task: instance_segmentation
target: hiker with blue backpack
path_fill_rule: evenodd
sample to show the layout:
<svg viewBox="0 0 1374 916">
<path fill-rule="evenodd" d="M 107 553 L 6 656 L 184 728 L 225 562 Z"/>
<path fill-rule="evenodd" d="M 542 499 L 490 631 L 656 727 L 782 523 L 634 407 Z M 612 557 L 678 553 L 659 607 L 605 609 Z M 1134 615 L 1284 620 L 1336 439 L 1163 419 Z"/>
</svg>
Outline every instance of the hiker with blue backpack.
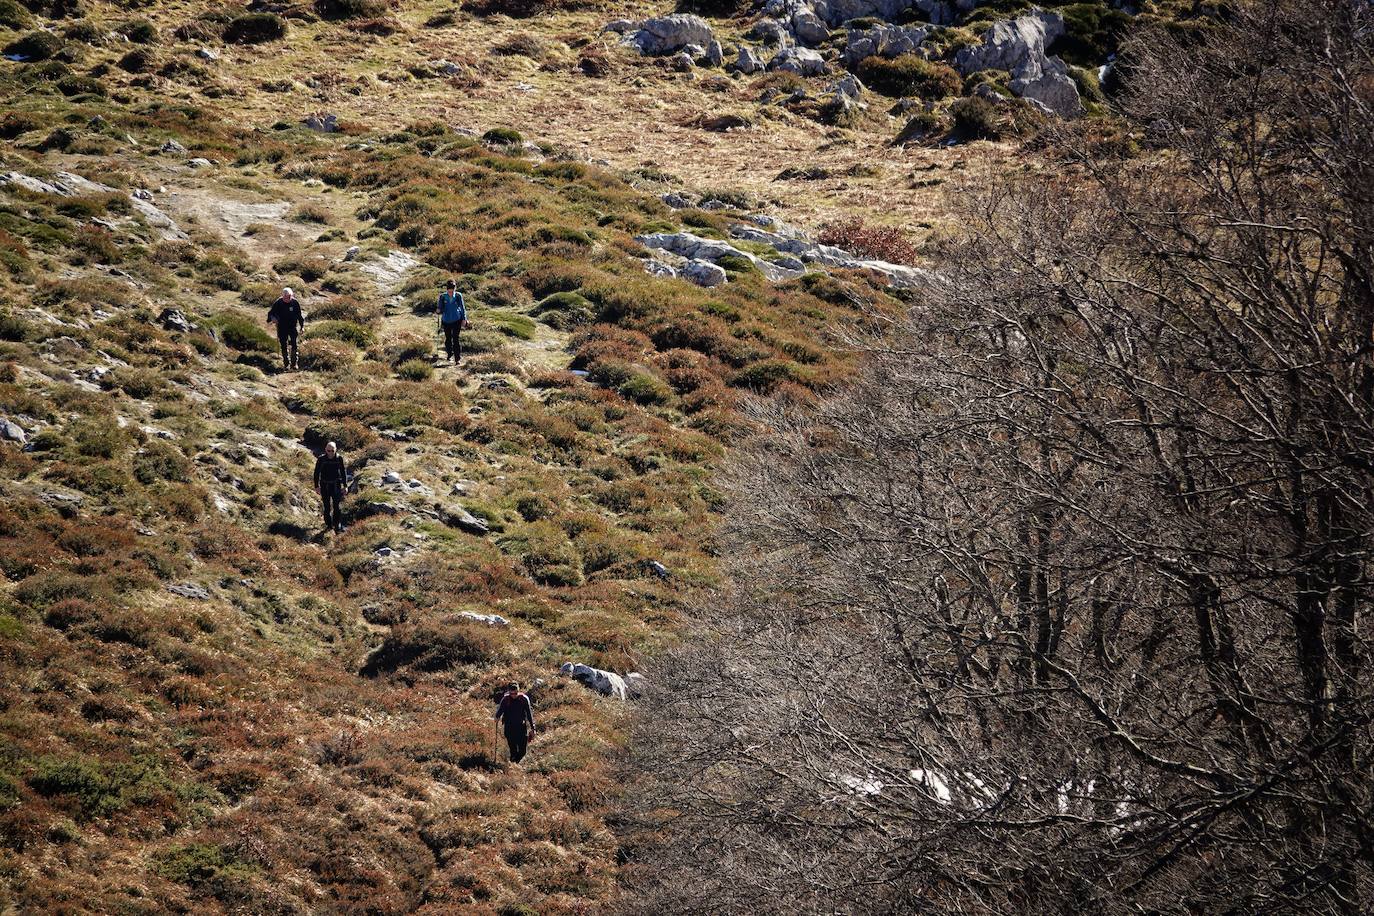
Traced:
<svg viewBox="0 0 1374 916">
<path fill-rule="evenodd" d="M 460 360 L 462 354 L 461 345 L 461 331 L 468 326 L 465 302 L 463 295 L 457 291 L 455 281 L 449 279 L 444 292 L 440 294 L 438 306 L 440 327 L 443 333 L 445 351 L 448 359 L 456 366 Z"/>
</svg>

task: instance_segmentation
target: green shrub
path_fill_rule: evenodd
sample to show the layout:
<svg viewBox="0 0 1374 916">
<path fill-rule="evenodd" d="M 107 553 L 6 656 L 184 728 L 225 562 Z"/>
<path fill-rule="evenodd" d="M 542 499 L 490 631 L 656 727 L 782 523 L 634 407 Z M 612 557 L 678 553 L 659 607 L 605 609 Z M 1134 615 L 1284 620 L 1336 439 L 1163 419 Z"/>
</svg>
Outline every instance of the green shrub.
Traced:
<svg viewBox="0 0 1374 916">
<path fill-rule="evenodd" d="M 130 367 L 118 367 L 106 375 L 102 382 L 105 387 L 119 389 L 132 398 L 141 399 L 149 399 L 168 391 L 167 383 L 159 372 L 154 370 Z"/>
<path fill-rule="evenodd" d="M 962 79 L 956 71 L 947 65 L 931 61 L 914 54 L 905 54 L 894 58 L 872 56 L 862 60 L 857 69 L 858 75 L 868 86 L 878 92 L 895 97 L 913 96 L 933 100 L 961 94 L 963 87 Z"/>
<path fill-rule="evenodd" d="M 0 0 L 0 28 L 5 28 L 13 30 L 17 30 L 28 27 L 32 21 L 32 17 L 24 7 L 15 0 Z"/>
<path fill-rule="evenodd" d="M 134 457 L 133 470 L 135 478 L 146 486 L 160 481 L 188 482 L 191 474 L 191 464 L 177 447 L 167 442 L 153 439 Z"/>
<path fill-rule="evenodd" d="M 515 129 L 499 127 L 490 129 L 482 135 L 483 142 L 495 145 L 515 145 L 522 144 L 524 139 L 522 134 Z"/>
<path fill-rule="evenodd" d="M 135 48 L 127 53 L 117 62 L 117 66 L 129 73 L 142 73 L 151 70 L 157 63 L 156 58 L 152 51 L 146 48 Z"/>
<path fill-rule="evenodd" d="M 492 312 L 484 316 L 485 321 L 502 334 L 506 336 L 524 340 L 531 340 L 535 335 L 536 323 L 525 315 L 507 312 Z"/>
<path fill-rule="evenodd" d="M 274 13 L 252 13 L 234 18 L 225 28 L 222 39 L 229 43 L 252 44 L 268 42 L 283 39 L 287 30 L 286 21 Z"/>
<path fill-rule="evenodd" d="M 731 385 L 754 390 L 764 393 L 770 393 L 785 382 L 804 383 L 807 379 L 805 371 L 797 363 L 786 360 L 765 360 L 751 365 L 737 373 L 731 380 Z"/>
<path fill-rule="evenodd" d="M 35 329 L 31 323 L 10 313 L 0 313 L 0 340 L 14 342 L 24 342 L 36 336 Z"/>
<path fill-rule="evenodd" d="M 950 113 L 953 119 L 953 131 L 960 139 L 969 140 L 981 139 L 992 140 L 1001 139 L 1002 133 L 998 109 L 992 102 L 977 96 L 958 99 L 950 108 Z"/>
<path fill-rule="evenodd" d="M 313 7 L 316 13 L 326 20 L 342 20 L 364 18 L 375 18 L 385 15 L 388 11 L 388 3 L 384 0 L 315 0 Z"/>
<path fill-rule="evenodd" d="M 1056 10 L 1064 18 L 1065 32 L 1048 49 L 1049 54 L 1058 55 L 1068 62 L 1084 68 L 1095 68 L 1106 62 L 1109 57 L 1119 51 L 1122 38 L 1131 26 L 1132 17 L 1122 11 L 1108 8 L 1102 3 L 1078 3 L 1060 7 Z"/>
<path fill-rule="evenodd" d="M 242 313 L 224 312 L 217 316 L 209 323 L 218 330 L 222 342 L 233 349 L 245 353 L 271 353 L 277 350 L 276 342 L 260 324 Z"/>
<path fill-rule="evenodd" d="M 343 320 L 331 320 L 311 323 L 306 333 L 307 339 L 331 339 L 345 342 L 363 350 L 374 343 L 376 337 L 370 329 L 355 322 Z"/>
<path fill-rule="evenodd" d="M 593 319 L 595 311 L 591 302 L 576 292 L 559 292 L 548 296 L 539 302 L 532 310 L 532 314 L 545 324 L 560 330 L 570 330 L 575 327 L 589 322 Z"/>
<path fill-rule="evenodd" d="M 501 653 L 501 645 L 495 631 L 488 627 L 456 616 L 437 620 L 403 623 L 394 628 L 379 647 L 370 655 L 360 673 L 371 677 L 406 669 L 418 672 L 446 671 L 460 665 L 481 665 L 493 663 Z"/>
<path fill-rule="evenodd" d="M 563 529 L 549 520 L 541 520 L 521 527 L 516 533 L 504 537 L 497 543 L 503 551 L 520 559 L 533 580 L 541 584 L 555 586 L 581 585 L 584 579 L 581 557 Z"/>
<path fill-rule="evenodd" d="M 397 368 L 397 373 L 402 379 L 413 382 L 425 381 L 433 377 L 433 365 L 426 359 L 411 359 L 400 364 Z"/>
<path fill-rule="evenodd" d="M 156 853 L 152 858 L 152 871 L 159 876 L 176 883 L 192 886 L 239 881 L 249 878 L 257 872 L 257 868 L 239 861 L 237 857 L 220 845 L 210 844 L 192 844 L 176 847 Z"/>
<path fill-rule="evenodd" d="M 299 357 L 301 366 L 308 371 L 329 372 L 336 372 L 354 365 L 358 358 L 358 351 L 353 346 L 340 340 L 315 338 L 303 341 L 300 346 Z"/>
<path fill-rule="evenodd" d="M 80 818 L 107 817 L 132 805 L 145 805 L 167 797 L 173 787 L 156 761 L 142 757 L 127 763 L 104 763 L 88 757 L 76 756 L 46 756 L 39 759 L 27 781 L 34 790 L 43 796 L 68 798 L 74 803 Z"/>
<path fill-rule="evenodd" d="M 643 405 L 662 405 L 671 401 L 673 394 L 671 387 L 666 382 L 651 374 L 642 372 L 633 374 L 619 385 L 617 390 L 625 397 Z"/>
<path fill-rule="evenodd" d="M 63 47 L 62 40 L 54 34 L 43 31 L 33 31 L 15 40 L 4 47 L 3 52 L 6 56 L 18 57 L 30 61 L 44 61 L 56 55 Z"/>
<path fill-rule="evenodd" d="M 56 85 L 59 91 L 66 97 L 73 97 L 87 95 L 104 97 L 107 93 L 105 87 L 99 80 L 89 76 L 69 75 L 57 81 Z M 43 144 L 48 148 L 57 148 L 66 149 L 75 139 L 69 133 L 60 129 L 53 132 Z M 58 140 L 66 134 L 67 140 Z"/>
<path fill-rule="evenodd" d="M 157 41 L 158 35 L 156 27 L 150 22 L 146 20 L 137 20 L 123 25 L 119 29 L 129 41 L 138 44 L 151 44 Z"/>
</svg>

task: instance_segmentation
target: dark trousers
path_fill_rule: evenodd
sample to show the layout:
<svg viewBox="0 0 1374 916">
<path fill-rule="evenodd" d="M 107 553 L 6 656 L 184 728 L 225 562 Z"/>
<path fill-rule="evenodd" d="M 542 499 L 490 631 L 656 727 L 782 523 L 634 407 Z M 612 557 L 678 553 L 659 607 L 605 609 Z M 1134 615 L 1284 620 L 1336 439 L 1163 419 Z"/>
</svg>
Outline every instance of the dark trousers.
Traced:
<svg viewBox="0 0 1374 916">
<path fill-rule="evenodd" d="M 509 747 L 510 761 L 514 763 L 520 762 L 527 753 L 529 741 L 528 731 L 522 723 L 519 731 L 507 730 L 505 736 Z"/>
<path fill-rule="evenodd" d="M 461 337 L 462 321 L 450 322 L 442 322 L 442 326 L 444 338 L 444 346 L 446 354 L 450 360 L 457 361 L 461 359 L 462 352 L 461 345 Z"/>
<path fill-rule="evenodd" d="M 278 335 L 284 367 L 289 369 L 298 362 L 298 329 L 278 329 Z"/>
<path fill-rule="evenodd" d="M 324 521 L 326 528 L 335 528 L 341 525 L 343 521 L 342 504 L 343 493 L 341 487 L 327 485 L 322 488 L 321 493 Z"/>
</svg>

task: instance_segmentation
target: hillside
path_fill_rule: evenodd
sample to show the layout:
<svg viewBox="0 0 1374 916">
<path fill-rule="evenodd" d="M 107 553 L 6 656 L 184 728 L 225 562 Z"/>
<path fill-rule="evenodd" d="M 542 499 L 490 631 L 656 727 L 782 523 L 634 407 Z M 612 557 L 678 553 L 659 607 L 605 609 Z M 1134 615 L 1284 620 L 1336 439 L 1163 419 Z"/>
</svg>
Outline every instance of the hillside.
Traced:
<svg viewBox="0 0 1374 916">
<path fill-rule="evenodd" d="M 1009 133 L 1025 111 L 1007 102 L 1005 143 L 965 142 L 950 111 L 973 87 L 929 107 L 941 130 L 927 142 L 892 144 L 910 118 L 877 98 L 844 127 L 774 101 L 780 91 L 820 93 L 835 78 L 681 70 L 625 48 L 605 22 L 661 14 L 655 5 L 544 7 L 519 19 L 445 2 L 234 5 L 0 2 L 0 329 L 0 910 L 83 912 L 599 912 L 615 900 L 624 840 L 616 819 L 616 765 L 625 752 L 627 705 L 558 673 L 566 660 L 625 675 L 680 637 L 687 611 L 719 585 L 720 463 L 754 429 L 750 399 L 814 405 L 856 372 L 849 335 L 888 327 L 911 303 L 929 245 L 953 227 L 948 190 L 983 176 L 1048 167 Z M 488 715 L 510 679 L 534 685 L 540 736 L 523 768 L 505 766 Z M 345 533 L 323 533 L 309 480 L 315 451 L 337 441 L 356 474 Z M 283 285 L 296 289 L 308 314 L 298 372 L 283 372 L 263 315 Z M 472 323 L 459 367 L 436 355 L 435 296 L 450 276 L 467 296 Z M 960 40 L 972 47 L 989 24 L 1030 7 L 1011 3 L 965 14 Z M 741 43 L 757 13 L 733 8 L 710 20 L 718 37 Z M 853 251 L 818 250 L 806 234 L 859 216 L 835 238 Z M 1116 138 L 1116 123 L 1097 111 L 1087 132 Z"/>
</svg>

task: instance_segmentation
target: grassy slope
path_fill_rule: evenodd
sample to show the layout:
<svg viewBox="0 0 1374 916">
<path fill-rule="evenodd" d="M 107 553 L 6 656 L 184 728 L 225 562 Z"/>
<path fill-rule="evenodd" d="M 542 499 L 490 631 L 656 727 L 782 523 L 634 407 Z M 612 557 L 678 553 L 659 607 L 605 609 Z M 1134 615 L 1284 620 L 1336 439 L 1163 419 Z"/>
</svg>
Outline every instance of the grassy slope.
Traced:
<svg viewBox="0 0 1374 916">
<path fill-rule="evenodd" d="M 118 187 L 148 187 L 191 238 L 168 243 L 133 213 L 123 193 L 68 198 L 1 190 L 0 414 L 21 419 L 37 448 L 0 447 L 0 846 L 0 903 L 98 912 L 233 911 L 588 911 L 613 894 L 616 840 L 607 825 L 608 762 L 620 740 L 619 708 L 550 673 L 567 657 L 624 671 L 673 632 L 677 609 L 690 589 L 711 582 L 712 466 L 740 421 L 733 407 L 742 385 L 808 396 L 846 371 L 826 347 L 826 324 L 895 307 L 858 278 L 773 288 L 750 276 L 712 293 L 642 275 L 630 235 L 678 224 L 669 210 L 608 172 L 494 150 L 438 128 L 322 137 L 300 130 L 255 132 L 257 96 L 167 104 L 163 85 L 114 71 L 101 81 L 110 95 L 66 97 L 28 65 L 3 65 L 4 106 L 23 117 L 1 167 L 43 177 L 65 168 Z M 398 367 L 433 351 L 432 318 L 413 312 L 442 275 L 430 263 L 456 270 L 476 307 L 475 353 L 464 367 L 408 382 Z M 492 765 L 487 715 L 493 690 L 508 677 L 549 679 L 538 706 L 545 730 L 525 771 Z M 341 538 L 316 538 L 305 436 L 339 438 L 363 476 L 352 529 Z M 252 328 L 276 285 L 294 284 L 330 339 L 306 344 L 312 371 L 280 376 Z M 593 322 L 529 318 L 536 302 L 559 290 L 580 291 Z M 464 507 L 490 521 L 492 535 L 477 538 L 426 514 L 436 505 Z M 164 332 L 154 319 L 170 304 L 216 334 Z M 199 170 L 156 149 L 170 137 L 220 164 Z M 492 630 L 454 618 L 459 610 L 503 613 L 513 626 Z M 386 468 L 423 483 L 418 492 L 380 486 Z M 87 48 L 78 73 L 129 47 Z M 647 574 L 641 561 L 652 556 L 675 571 L 666 585 Z M 395 249 L 417 259 L 411 270 L 381 271 Z M 204 602 L 168 593 L 178 582 L 207 588 Z M 191 9 L 159 5 L 154 14 L 165 28 Z M 385 648 L 379 672 L 362 673 L 376 647 Z M 720 215 L 691 215 L 709 231 Z"/>
</svg>

